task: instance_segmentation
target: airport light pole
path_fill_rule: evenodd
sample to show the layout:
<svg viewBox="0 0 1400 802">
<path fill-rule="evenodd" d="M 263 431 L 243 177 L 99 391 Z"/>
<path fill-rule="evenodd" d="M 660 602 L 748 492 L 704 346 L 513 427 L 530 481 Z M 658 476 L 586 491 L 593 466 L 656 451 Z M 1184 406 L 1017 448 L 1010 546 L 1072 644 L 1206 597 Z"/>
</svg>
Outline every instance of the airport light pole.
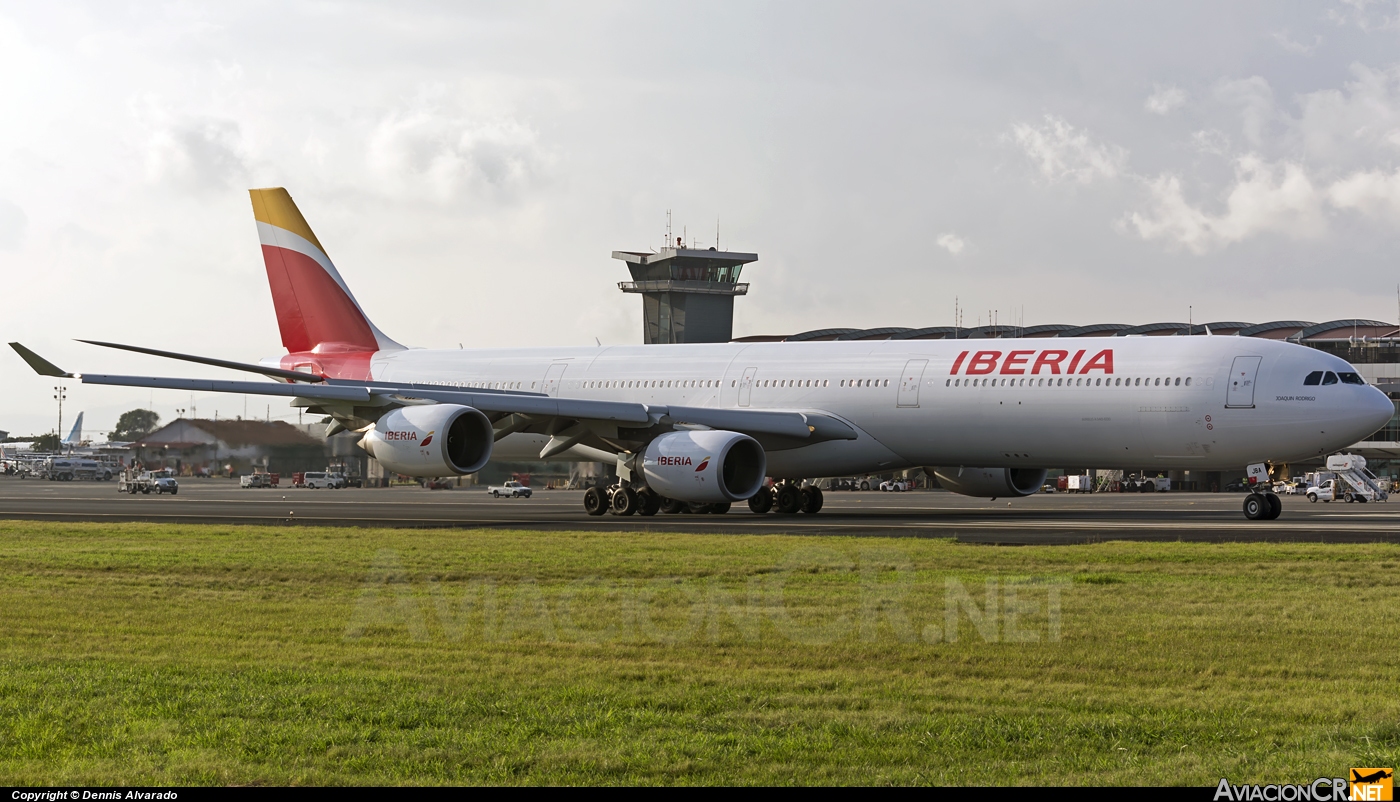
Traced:
<svg viewBox="0 0 1400 802">
<path fill-rule="evenodd" d="M 62 404 L 66 397 L 66 388 L 62 386 L 56 386 L 53 388 L 55 392 L 54 397 L 58 403 L 58 425 L 57 432 L 60 439 L 63 437 L 62 428 Z"/>
</svg>

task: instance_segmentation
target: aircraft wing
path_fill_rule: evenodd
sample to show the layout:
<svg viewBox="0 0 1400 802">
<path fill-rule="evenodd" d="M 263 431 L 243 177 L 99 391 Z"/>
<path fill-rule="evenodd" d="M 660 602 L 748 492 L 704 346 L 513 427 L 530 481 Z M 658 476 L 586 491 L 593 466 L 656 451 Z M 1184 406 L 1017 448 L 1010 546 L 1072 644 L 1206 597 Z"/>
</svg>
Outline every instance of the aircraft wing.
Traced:
<svg viewBox="0 0 1400 802">
<path fill-rule="evenodd" d="M 451 403 L 477 408 L 499 423 L 510 416 L 518 416 L 497 430 L 555 433 L 563 423 L 605 423 L 609 434 L 600 438 L 602 443 L 648 439 L 656 433 L 691 426 L 737 431 L 754 436 L 767 445 L 790 447 L 838 439 L 857 439 L 856 430 L 837 417 L 816 411 L 752 410 L 656 405 L 616 401 L 560 398 L 534 393 L 467 390 L 433 385 L 386 382 L 344 382 L 336 380 L 313 384 L 68 373 L 16 342 L 10 345 L 41 375 L 77 378 L 86 384 L 286 397 L 296 406 L 383 410 L 423 403 Z"/>
</svg>

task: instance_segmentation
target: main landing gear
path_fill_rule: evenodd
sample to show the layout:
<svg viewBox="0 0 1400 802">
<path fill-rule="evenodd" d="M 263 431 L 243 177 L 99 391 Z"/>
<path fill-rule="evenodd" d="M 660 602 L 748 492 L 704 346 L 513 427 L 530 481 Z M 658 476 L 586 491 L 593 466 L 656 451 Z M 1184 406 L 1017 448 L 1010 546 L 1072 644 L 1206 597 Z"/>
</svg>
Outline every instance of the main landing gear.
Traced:
<svg viewBox="0 0 1400 802">
<path fill-rule="evenodd" d="M 822 491 L 814 485 L 800 486 L 791 482 L 780 482 L 769 488 L 764 488 L 748 500 L 749 509 L 758 515 L 773 511 L 783 514 L 794 514 L 799 512 L 813 514 L 819 512 L 824 502 Z"/>
<path fill-rule="evenodd" d="M 732 506 L 728 503 L 690 503 L 664 497 L 649 488 L 636 488 L 618 485 L 605 488 L 596 486 L 587 490 L 584 496 L 584 509 L 590 516 L 599 516 L 609 513 L 621 516 L 641 515 L 652 516 L 658 513 L 677 514 L 688 512 L 694 514 L 726 514 Z"/>
<path fill-rule="evenodd" d="M 1251 492 L 1246 497 L 1243 504 L 1243 511 L 1246 518 L 1250 520 L 1271 520 L 1276 519 L 1280 516 L 1282 509 L 1282 503 L 1278 496 L 1271 492 Z"/>
<path fill-rule="evenodd" d="M 608 513 L 621 516 L 641 515 L 651 516 L 661 512 L 669 515 L 685 513 L 694 514 L 725 514 L 731 510 L 731 503 L 691 503 L 663 497 L 648 488 L 615 485 L 610 487 L 593 487 L 584 492 L 584 509 L 589 516 L 601 516 Z M 770 488 L 764 488 L 747 501 L 750 510 L 758 515 L 773 511 L 784 514 L 808 513 L 815 514 L 823 507 L 823 492 L 815 486 L 800 486 L 791 482 L 781 482 Z"/>
</svg>

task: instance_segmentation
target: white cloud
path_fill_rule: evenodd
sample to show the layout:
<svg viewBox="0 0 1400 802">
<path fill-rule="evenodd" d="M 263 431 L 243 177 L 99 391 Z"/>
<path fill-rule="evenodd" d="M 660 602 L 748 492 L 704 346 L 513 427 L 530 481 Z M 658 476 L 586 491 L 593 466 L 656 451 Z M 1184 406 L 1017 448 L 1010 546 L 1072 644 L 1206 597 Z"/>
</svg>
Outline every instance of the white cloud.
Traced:
<svg viewBox="0 0 1400 802">
<path fill-rule="evenodd" d="M 1165 115 L 1183 105 L 1187 99 L 1187 92 L 1175 86 L 1163 86 L 1157 85 L 1154 93 L 1147 98 L 1143 106 L 1149 112 L 1160 115 Z"/>
<path fill-rule="evenodd" d="M 540 144 L 535 130 L 511 118 L 475 122 L 437 111 L 421 110 L 405 114 L 393 113 L 382 119 L 369 137 L 367 158 L 370 169 L 390 187 L 409 195 L 425 192 L 434 199 L 445 203 L 470 192 L 508 200 L 544 180 L 552 158 Z"/>
<path fill-rule="evenodd" d="M 1044 126 L 1036 126 L 1026 123 L 1019 123 L 1012 127 L 1011 137 L 1036 164 L 1042 175 L 1051 182 L 1069 179 L 1085 185 L 1099 178 L 1114 178 L 1122 172 L 1127 159 L 1127 151 L 1115 145 L 1095 142 L 1090 139 L 1086 130 L 1075 128 L 1062 118 L 1046 114 Z"/>
<path fill-rule="evenodd" d="M 1313 43 L 1309 45 L 1291 39 L 1286 31 L 1277 31 L 1270 34 L 1271 38 L 1285 50 L 1294 54 L 1310 56 L 1322 43 L 1321 35 L 1315 35 Z"/>
<path fill-rule="evenodd" d="M 936 244 L 946 250 L 951 254 L 956 255 L 960 253 L 964 248 L 966 244 L 964 240 L 952 232 L 946 232 L 937 237 Z"/>
<path fill-rule="evenodd" d="M 1358 166 L 1379 156 L 1390 157 L 1400 145 L 1400 67 L 1373 69 L 1360 64 L 1351 64 L 1352 79 L 1338 89 L 1320 90 L 1299 96 L 1300 115 L 1291 122 L 1291 135 L 1313 160 L 1327 162 L 1337 166 Z"/>
<path fill-rule="evenodd" d="M 1185 247 L 1194 253 L 1201 254 L 1264 233 L 1277 233 L 1296 238 L 1318 236 L 1326 229 L 1322 206 L 1323 194 L 1317 190 L 1300 165 L 1285 161 L 1268 163 L 1253 154 L 1236 159 L 1235 180 L 1225 197 L 1223 213 L 1213 215 L 1185 200 L 1179 177 L 1164 173 L 1146 183 L 1154 205 L 1151 214 L 1131 213 L 1126 222 L 1145 240 L 1163 239 Z"/>
<path fill-rule="evenodd" d="M 1400 9 L 1400 2 L 1381 0 L 1341 0 L 1339 4 L 1328 10 L 1326 19 L 1340 26 L 1354 24 L 1364 32 L 1395 30 L 1400 27 L 1400 10 L 1393 14 L 1387 14 L 1383 11 L 1373 14 L 1372 7 L 1379 9 Z"/>
<path fill-rule="evenodd" d="M 1274 97 L 1272 89 L 1267 80 L 1259 76 L 1254 76 L 1249 78 L 1230 81 L 1223 81 L 1216 86 L 1215 95 L 1219 101 L 1240 107 L 1242 133 L 1246 140 L 1255 147 L 1260 147 L 1263 143 L 1269 125 L 1275 117 Z"/>
<path fill-rule="evenodd" d="M 150 180 L 170 184 L 189 191 L 204 192 L 240 188 L 249 172 L 240 129 L 237 123 L 229 120 L 206 118 L 182 121 L 163 126 L 152 133 L 147 144 L 147 173 Z"/>
<path fill-rule="evenodd" d="M 1389 216 L 1400 222 L 1400 169 L 1392 173 L 1377 171 L 1357 172 L 1332 184 L 1328 189 L 1327 195 L 1331 203 L 1339 208 L 1358 211 L 1369 216 Z"/>
<path fill-rule="evenodd" d="M 1192 147 L 1199 152 L 1215 155 L 1222 155 L 1229 151 L 1230 141 L 1228 135 L 1216 129 L 1204 129 L 1192 133 L 1191 138 Z"/>
</svg>

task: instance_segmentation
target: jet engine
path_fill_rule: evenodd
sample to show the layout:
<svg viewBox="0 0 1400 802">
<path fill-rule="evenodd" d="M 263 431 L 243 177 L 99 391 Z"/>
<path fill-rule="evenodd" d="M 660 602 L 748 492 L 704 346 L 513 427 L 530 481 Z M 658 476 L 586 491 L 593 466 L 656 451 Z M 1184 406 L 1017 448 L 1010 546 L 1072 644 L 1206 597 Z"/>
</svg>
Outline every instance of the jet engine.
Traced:
<svg viewBox="0 0 1400 802">
<path fill-rule="evenodd" d="M 747 499 L 760 492 L 766 476 L 766 454 L 757 441 L 745 434 L 719 430 L 672 432 L 653 439 L 643 452 L 641 472 L 648 487 L 663 496 L 680 501 L 699 503 L 733 502 Z"/>
<path fill-rule="evenodd" d="M 974 468 L 924 467 L 926 472 L 936 477 L 942 486 L 961 495 L 986 498 L 1027 496 L 1039 491 L 1047 475 L 1047 469 L 1013 468 Z"/>
<path fill-rule="evenodd" d="M 494 442 L 494 429 L 487 417 L 477 409 L 461 405 L 437 404 L 399 408 L 383 415 L 361 441 L 360 445 L 389 470 L 411 476 L 424 477 L 471 474 L 481 469 L 489 460 Z"/>
</svg>

